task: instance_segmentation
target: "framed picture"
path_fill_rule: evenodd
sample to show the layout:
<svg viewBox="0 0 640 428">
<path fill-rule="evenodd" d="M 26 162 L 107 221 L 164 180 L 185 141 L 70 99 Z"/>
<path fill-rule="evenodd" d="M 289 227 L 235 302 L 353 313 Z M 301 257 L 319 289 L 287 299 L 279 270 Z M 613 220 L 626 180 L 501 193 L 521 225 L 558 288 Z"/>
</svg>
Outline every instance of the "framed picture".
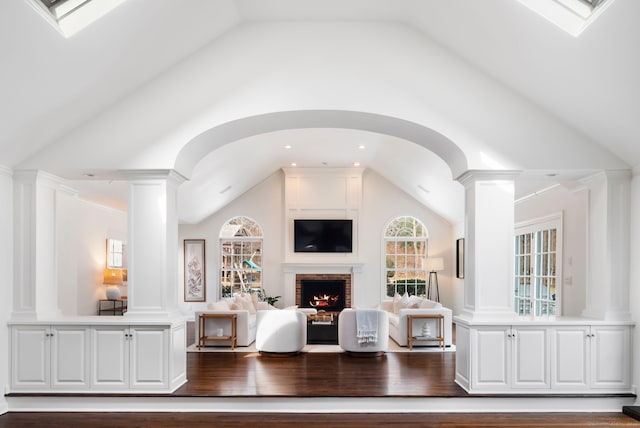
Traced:
<svg viewBox="0 0 640 428">
<path fill-rule="evenodd" d="M 205 239 L 184 239 L 184 302 L 202 302 L 206 301 L 205 248 Z"/>
<path fill-rule="evenodd" d="M 456 277 L 461 279 L 464 278 L 464 237 L 456 240 Z"/>
</svg>

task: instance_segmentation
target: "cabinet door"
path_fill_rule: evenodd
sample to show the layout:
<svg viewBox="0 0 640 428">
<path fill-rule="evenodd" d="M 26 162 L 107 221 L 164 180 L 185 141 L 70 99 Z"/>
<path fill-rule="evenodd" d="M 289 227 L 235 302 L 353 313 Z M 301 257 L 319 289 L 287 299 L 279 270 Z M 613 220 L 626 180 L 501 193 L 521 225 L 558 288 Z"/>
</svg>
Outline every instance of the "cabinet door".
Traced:
<svg viewBox="0 0 640 428">
<path fill-rule="evenodd" d="M 512 328 L 510 338 L 512 342 L 513 350 L 513 375 L 512 388 L 541 389 L 550 389 L 550 363 L 548 331 L 547 327 L 542 327 L 524 327 Z"/>
<path fill-rule="evenodd" d="M 562 391 L 574 390 L 578 391 L 587 389 L 589 385 L 590 355 L 589 341 L 590 330 L 589 326 L 561 326 L 552 329 L 551 363 L 552 367 L 552 389 Z"/>
<path fill-rule="evenodd" d="M 630 345 L 631 341 L 630 328 L 624 325 L 620 326 L 591 326 L 591 356 L 592 360 L 591 369 L 591 387 L 599 389 L 626 390 L 630 388 L 631 382 L 630 376 L 631 370 L 630 363 L 630 356 L 631 352 Z"/>
<path fill-rule="evenodd" d="M 131 337 L 131 353 L 130 357 L 131 371 L 131 387 L 134 389 L 160 389 L 168 387 L 169 372 L 169 363 L 168 359 L 169 351 L 169 332 L 168 328 L 162 327 L 131 327 L 130 331 Z"/>
<path fill-rule="evenodd" d="M 12 388 L 16 390 L 48 390 L 50 386 L 50 331 L 48 326 L 12 326 L 11 379 Z"/>
<path fill-rule="evenodd" d="M 509 389 L 510 385 L 510 360 L 511 356 L 510 341 L 508 337 L 510 327 L 498 326 L 500 327 L 485 327 L 472 329 L 471 352 L 475 353 L 472 357 L 472 388 L 483 391 L 500 391 Z"/>
<path fill-rule="evenodd" d="M 123 326 L 98 326 L 92 329 L 93 336 L 92 341 L 92 386 L 103 390 L 124 389 L 128 389 L 129 385 L 129 336 L 128 329 Z"/>
<path fill-rule="evenodd" d="M 90 376 L 90 363 L 89 359 L 90 351 L 90 338 L 89 329 L 85 327 L 66 326 L 64 327 L 56 327 L 51 329 L 51 353 L 52 387 L 55 389 L 82 389 L 89 388 L 90 384 L 89 380 Z"/>
</svg>

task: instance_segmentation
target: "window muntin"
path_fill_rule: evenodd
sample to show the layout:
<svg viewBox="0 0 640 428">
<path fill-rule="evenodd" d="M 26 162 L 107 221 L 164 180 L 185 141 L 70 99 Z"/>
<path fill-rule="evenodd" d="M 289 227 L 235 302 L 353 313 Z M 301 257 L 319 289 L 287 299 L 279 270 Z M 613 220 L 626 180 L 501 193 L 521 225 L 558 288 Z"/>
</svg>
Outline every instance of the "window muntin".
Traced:
<svg viewBox="0 0 640 428">
<path fill-rule="evenodd" d="M 559 275 L 560 266 L 557 262 L 562 259 L 559 255 L 561 248 L 561 216 L 554 219 L 534 222 L 516 229 L 515 246 L 514 310 L 521 317 L 545 317 L 559 314 Z"/>
<path fill-rule="evenodd" d="M 385 266 L 386 296 L 391 297 L 396 293 L 400 294 L 421 295 L 426 295 L 426 282 L 428 273 L 425 269 L 424 262 L 427 255 L 427 235 L 426 228 L 416 217 L 404 216 L 395 219 L 386 227 L 384 240 L 385 250 Z"/>
<path fill-rule="evenodd" d="M 262 289 L 262 253 L 263 237 L 261 228 L 255 221 L 247 217 L 240 217 L 231 218 L 220 230 L 220 250 L 221 260 L 220 267 L 220 288 L 222 297 L 229 297 L 237 293 L 256 291 Z"/>
</svg>

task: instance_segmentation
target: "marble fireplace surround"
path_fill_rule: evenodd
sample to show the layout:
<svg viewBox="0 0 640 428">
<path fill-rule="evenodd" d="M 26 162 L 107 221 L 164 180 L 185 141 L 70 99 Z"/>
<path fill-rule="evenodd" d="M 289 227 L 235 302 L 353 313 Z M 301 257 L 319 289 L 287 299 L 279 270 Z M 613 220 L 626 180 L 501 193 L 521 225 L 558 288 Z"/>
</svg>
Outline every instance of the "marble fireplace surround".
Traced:
<svg viewBox="0 0 640 428">
<path fill-rule="evenodd" d="M 337 279 L 346 281 L 345 288 L 345 307 L 351 307 L 357 297 L 357 293 L 363 280 L 363 264 L 359 263 L 283 263 L 284 290 L 284 302 L 285 306 L 300 305 L 300 281 L 303 279 Z"/>
</svg>

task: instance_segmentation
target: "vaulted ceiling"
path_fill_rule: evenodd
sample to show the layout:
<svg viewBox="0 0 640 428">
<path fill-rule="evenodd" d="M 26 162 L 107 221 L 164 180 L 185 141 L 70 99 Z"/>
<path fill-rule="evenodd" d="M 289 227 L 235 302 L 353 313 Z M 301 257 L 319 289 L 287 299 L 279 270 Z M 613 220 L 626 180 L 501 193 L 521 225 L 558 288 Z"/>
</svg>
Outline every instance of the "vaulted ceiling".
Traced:
<svg viewBox="0 0 640 428">
<path fill-rule="evenodd" d="M 640 96 L 639 1 L 614 0 L 602 15 L 578 37 L 572 37 L 514 0 L 471 1 L 461 0 L 129 0 L 71 38 L 64 38 L 24 0 L 0 1 L 0 164 L 13 169 L 39 168 L 69 179 L 83 196 L 124 208 L 122 170 L 176 168 L 190 180 L 180 190 L 182 222 L 198 222 L 291 161 L 305 167 L 352 166 L 354 162 L 374 170 L 452 222 L 461 221 L 463 213 L 462 188 L 454 180 L 462 169 L 511 169 L 524 171 L 516 186 L 519 197 L 555 182 L 570 183 L 597 170 L 630 168 L 640 164 Z"/>
</svg>

